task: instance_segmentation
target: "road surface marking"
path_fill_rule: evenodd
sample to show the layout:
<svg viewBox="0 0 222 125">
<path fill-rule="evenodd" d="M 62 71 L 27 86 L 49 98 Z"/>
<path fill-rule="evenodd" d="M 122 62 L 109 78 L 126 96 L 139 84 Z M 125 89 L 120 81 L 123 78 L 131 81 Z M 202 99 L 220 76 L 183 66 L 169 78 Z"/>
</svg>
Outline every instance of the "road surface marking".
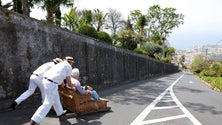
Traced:
<svg viewBox="0 0 222 125">
<path fill-rule="evenodd" d="M 158 101 L 161 102 L 174 102 L 174 100 L 160 100 L 162 101 Z"/>
<path fill-rule="evenodd" d="M 173 92 L 173 91 L 172 87 L 170 92 L 172 96 L 173 100 L 175 100 L 175 102 L 180 108 L 188 118 L 192 121 L 194 125 L 201 125 L 201 123 L 187 110 L 177 98 Z"/>
<path fill-rule="evenodd" d="M 184 115 L 180 115 L 176 116 L 168 117 L 158 119 L 154 119 L 153 122 L 155 121 L 156 122 L 160 122 L 169 120 L 176 119 L 184 117 L 188 117 L 194 125 L 201 125 L 201 123 L 186 109 L 179 101 L 176 97 L 174 93 L 173 94 L 173 89 L 172 89 L 175 84 L 184 76 L 184 74 L 182 75 L 175 81 L 163 92 L 149 105 L 142 111 L 130 125 L 143 125 L 145 123 L 143 120 L 145 119 L 150 112 L 151 110 L 156 109 L 159 107 L 155 107 L 158 102 L 162 102 L 160 100 L 165 96 L 169 96 L 165 94 L 167 94 L 167 92 L 170 92 L 170 94 L 172 98 L 180 109 L 183 111 Z M 147 121 L 146 122 L 146 124 L 148 124 L 147 122 L 152 122 L 152 120 L 149 120 Z"/>
<path fill-rule="evenodd" d="M 159 107 L 154 107 L 153 110 L 165 109 L 178 108 L 178 106 L 163 106 Z"/>
<path fill-rule="evenodd" d="M 150 120 L 144 121 L 143 120 L 142 125 L 150 124 L 155 123 L 167 121 L 172 120 L 183 118 L 187 117 L 185 116 L 187 115 L 175 115 L 177 116 L 172 116 L 163 118 Z"/>
<path fill-rule="evenodd" d="M 190 81 L 188 82 L 191 84 L 194 82 Z"/>
</svg>

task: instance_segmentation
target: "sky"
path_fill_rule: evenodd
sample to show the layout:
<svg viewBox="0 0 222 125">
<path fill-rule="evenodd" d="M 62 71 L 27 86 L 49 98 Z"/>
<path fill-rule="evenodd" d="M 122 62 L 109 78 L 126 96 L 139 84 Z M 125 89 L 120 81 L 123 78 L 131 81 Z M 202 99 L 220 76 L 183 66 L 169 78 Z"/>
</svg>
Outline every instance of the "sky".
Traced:
<svg viewBox="0 0 222 125">
<path fill-rule="evenodd" d="M 167 41 L 171 44 L 169 45 L 177 49 L 187 49 L 192 48 L 197 45 L 218 44 L 222 44 L 222 13 L 221 15 L 222 9 L 222 0 L 75 0 L 73 5 L 79 9 L 98 9 L 107 12 L 109 8 L 115 9 L 121 13 L 126 18 L 130 13 L 130 11 L 136 10 L 140 10 L 143 14 L 147 14 L 147 11 L 149 7 L 155 4 L 159 4 L 161 8 L 172 7 L 176 9 L 176 13 L 180 13 L 184 15 L 184 24 L 180 25 L 172 30 L 172 33 L 168 35 Z M 40 8 L 36 7 L 31 12 L 30 16 L 37 19 L 45 19 L 46 15 Z M 71 9 L 63 9 L 63 13 L 68 13 Z M 6 2 L 12 0 L 2 0 L 3 4 Z"/>
</svg>

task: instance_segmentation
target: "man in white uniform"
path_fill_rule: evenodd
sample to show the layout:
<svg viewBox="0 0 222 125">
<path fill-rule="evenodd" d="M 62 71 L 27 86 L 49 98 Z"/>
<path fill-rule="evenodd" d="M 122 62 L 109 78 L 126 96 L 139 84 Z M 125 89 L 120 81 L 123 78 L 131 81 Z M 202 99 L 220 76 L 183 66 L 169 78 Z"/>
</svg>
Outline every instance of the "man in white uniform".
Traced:
<svg viewBox="0 0 222 125">
<path fill-rule="evenodd" d="M 11 107 L 14 111 L 18 105 L 23 101 L 25 100 L 33 94 L 37 87 L 39 87 L 41 94 L 42 98 L 42 102 L 44 101 L 45 95 L 45 94 L 42 82 L 43 76 L 44 73 L 48 70 L 54 65 L 62 61 L 63 60 L 59 58 L 55 58 L 54 60 L 53 58 L 53 62 L 48 62 L 43 64 L 34 71 L 30 77 L 29 84 L 29 88 L 15 100 L 13 102 L 11 106 Z"/>
<path fill-rule="evenodd" d="M 71 83 L 71 78 L 70 80 L 72 70 L 72 66 L 74 62 L 73 58 L 71 57 L 66 57 L 63 62 L 58 63 L 60 64 L 55 65 L 44 74 L 43 85 L 45 92 L 45 98 L 43 103 L 37 110 L 32 117 L 31 120 L 30 124 L 33 125 L 40 122 L 48 113 L 52 106 L 53 106 L 56 113 L 58 117 L 64 116 L 63 115 L 63 108 L 61 104 L 59 95 L 58 90 L 58 85 L 60 85 L 62 84 L 64 79 L 66 79 L 69 86 L 70 87 L 74 89 L 75 89 L 74 85 L 72 84 Z"/>
</svg>

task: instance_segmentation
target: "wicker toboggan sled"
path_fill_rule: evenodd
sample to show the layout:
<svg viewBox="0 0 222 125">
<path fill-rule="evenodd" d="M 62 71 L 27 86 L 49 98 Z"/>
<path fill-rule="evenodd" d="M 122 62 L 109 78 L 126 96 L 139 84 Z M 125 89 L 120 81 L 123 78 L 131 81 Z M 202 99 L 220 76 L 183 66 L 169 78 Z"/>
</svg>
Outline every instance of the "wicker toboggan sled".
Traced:
<svg viewBox="0 0 222 125">
<path fill-rule="evenodd" d="M 85 95 L 81 95 L 79 92 L 71 90 L 72 89 L 66 88 L 60 88 L 59 92 L 60 94 L 61 99 L 63 107 L 64 107 L 73 112 L 81 115 L 86 114 L 97 112 L 104 111 L 108 111 L 112 108 L 111 107 L 107 107 L 107 100 L 101 98 L 101 100 L 92 100 L 90 94 Z"/>
</svg>

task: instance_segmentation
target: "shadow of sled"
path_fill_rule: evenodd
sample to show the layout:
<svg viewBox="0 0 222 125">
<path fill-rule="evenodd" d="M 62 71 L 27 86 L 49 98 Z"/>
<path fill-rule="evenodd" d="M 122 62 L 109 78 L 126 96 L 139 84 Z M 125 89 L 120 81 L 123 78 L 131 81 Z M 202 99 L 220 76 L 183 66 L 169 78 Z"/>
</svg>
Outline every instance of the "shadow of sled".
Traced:
<svg viewBox="0 0 222 125">
<path fill-rule="evenodd" d="M 74 91 L 68 88 L 60 88 L 59 91 L 60 96 L 63 107 L 69 110 L 74 113 L 76 114 L 66 114 L 71 116 L 66 116 L 69 118 L 74 117 L 78 114 L 79 115 L 91 114 L 92 113 L 101 112 L 110 111 L 111 107 L 107 107 L 108 100 L 102 98 L 99 100 L 92 100 L 91 98 L 91 94 L 83 95 L 81 95 L 78 91 Z"/>
</svg>

